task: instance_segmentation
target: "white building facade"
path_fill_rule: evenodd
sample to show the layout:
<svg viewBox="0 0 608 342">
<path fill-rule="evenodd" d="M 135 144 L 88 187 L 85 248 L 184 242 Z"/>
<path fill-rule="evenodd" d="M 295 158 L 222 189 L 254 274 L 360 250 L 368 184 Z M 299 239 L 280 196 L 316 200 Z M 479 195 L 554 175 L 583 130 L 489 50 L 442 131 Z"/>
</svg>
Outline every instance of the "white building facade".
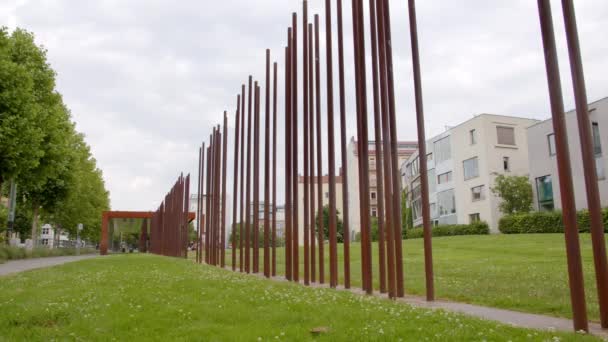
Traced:
<svg viewBox="0 0 608 342">
<path fill-rule="evenodd" d="M 431 217 L 434 225 L 449 224 L 466 224 L 477 221 L 486 221 L 493 233 L 498 232 L 498 222 L 501 215 L 498 209 L 500 199 L 493 195 L 491 191 L 495 178 L 500 174 L 528 176 L 529 168 L 527 128 L 539 121 L 531 119 L 489 114 L 481 114 L 457 126 L 451 128 L 427 141 L 427 162 L 429 185 L 429 198 Z M 408 192 L 408 207 L 411 207 L 415 226 L 422 226 L 419 156 L 418 150 L 401 166 L 403 188 Z"/>
<path fill-rule="evenodd" d="M 562 208 L 557 167 L 553 121 L 550 119 L 531 126 L 528 130 L 530 170 L 530 182 L 533 188 L 535 210 L 546 211 Z M 595 156 L 599 188 L 602 207 L 608 207 L 608 157 L 606 151 L 608 146 L 608 102 L 608 97 L 589 104 L 589 116 L 592 126 L 593 148 Z M 578 133 L 578 124 L 575 110 L 566 113 L 565 117 L 568 136 L 568 144 L 571 161 L 576 208 L 581 209 L 587 208 L 586 188 L 581 155 L 581 145 Z"/>
</svg>

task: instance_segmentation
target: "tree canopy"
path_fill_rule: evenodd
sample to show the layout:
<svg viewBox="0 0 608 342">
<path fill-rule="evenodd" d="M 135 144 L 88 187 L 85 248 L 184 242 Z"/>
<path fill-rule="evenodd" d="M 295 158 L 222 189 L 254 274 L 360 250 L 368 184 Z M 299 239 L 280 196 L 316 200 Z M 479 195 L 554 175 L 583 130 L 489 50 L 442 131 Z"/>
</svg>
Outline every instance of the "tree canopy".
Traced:
<svg viewBox="0 0 608 342">
<path fill-rule="evenodd" d="M 510 176 L 500 175 L 496 177 L 494 187 L 491 189 L 493 193 L 501 198 L 501 202 L 499 205 L 499 209 L 503 214 L 526 213 L 532 211 L 533 195 L 533 191 L 527 176 Z"/>
<path fill-rule="evenodd" d="M 32 233 L 36 234 L 37 217 L 74 234 L 78 223 L 83 223 L 85 228 L 83 235 L 94 240 L 98 240 L 101 212 L 109 209 L 109 194 L 105 187 L 101 171 L 98 167 L 83 134 L 77 132 L 69 110 L 56 88 L 55 72 L 47 61 L 46 50 L 35 43 L 34 34 L 18 28 L 11 33 L 3 26 L 0 30 L 0 156 L 0 184 L 12 179 L 18 184 L 18 198 L 17 217 L 22 217 L 19 228 L 22 238 L 26 237 L 21 226 L 24 222 L 32 221 Z"/>
</svg>

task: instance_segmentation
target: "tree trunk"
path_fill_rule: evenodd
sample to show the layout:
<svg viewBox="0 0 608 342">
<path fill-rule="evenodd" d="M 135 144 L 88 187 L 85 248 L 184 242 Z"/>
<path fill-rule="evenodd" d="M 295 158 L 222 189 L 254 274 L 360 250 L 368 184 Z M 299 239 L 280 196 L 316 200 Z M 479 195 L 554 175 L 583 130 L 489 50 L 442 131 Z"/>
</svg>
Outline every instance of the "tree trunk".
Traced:
<svg viewBox="0 0 608 342">
<path fill-rule="evenodd" d="M 32 226 L 31 236 L 32 242 L 32 247 L 36 247 L 37 242 L 38 238 L 37 233 L 38 213 L 38 206 L 34 205 L 33 209 Z"/>
</svg>

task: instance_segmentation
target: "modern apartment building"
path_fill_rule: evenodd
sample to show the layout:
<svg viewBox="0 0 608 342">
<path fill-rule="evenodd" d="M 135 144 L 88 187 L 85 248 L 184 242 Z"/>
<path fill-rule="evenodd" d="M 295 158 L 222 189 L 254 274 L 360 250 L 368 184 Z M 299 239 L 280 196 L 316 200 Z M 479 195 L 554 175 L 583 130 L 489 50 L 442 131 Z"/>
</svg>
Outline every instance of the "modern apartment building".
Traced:
<svg viewBox="0 0 608 342">
<path fill-rule="evenodd" d="M 304 239 L 303 240 L 304 222 L 304 176 L 298 176 L 298 221 L 299 241 L 300 245 L 303 245 Z M 343 217 L 342 176 L 336 176 L 336 209 L 339 214 L 340 219 L 343 219 Z M 329 178 L 327 175 L 320 178 L 322 185 L 323 206 L 329 205 Z M 318 203 L 318 185 L 319 177 L 314 177 L 313 179 L 315 186 L 315 211 L 319 212 Z M 351 236 L 354 237 L 354 234 L 351 229 Z"/>
<path fill-rule="evenodd" d="M 451 128 L 427 141 L 427 161 L 431 218 L 434 224 L 465 224 L 480 220 L 488 223 L 492 232 L 498 232 L 498 221 L 501 215 L 498 209 L 500 199 L 492 194 L 491 188 L 497 175 L 502 174 L 527 176 L 529 172 L 528 143 L 528 127 L 539 122 L 531 119 L 489 114 L 481 114 L 457 126 Z M 412 208 L 414 226 L 422 225 L 419 154 L 417 150 L 402 166 L 402 186 L 408 193 L 408 206 Z"/>
<path fill-rule="evenodd" d="M 553 121 L 549 119 L 535 124 L 528 129 L 530 172 L 530 181 L 533 186 L 534 198 L 534 206 L 536 210 L 543 211 L 558 209 L 562 209 L 556 159 L 555 138 L 553 128 Z M 602 207 L 608 206 L 608 181 L 607 177 L 608 161 L 606 150 L 608 146 L 608 97 L 589 104 L 589 115 L 592 126 L 593 148 L 596 159 L 596 167 Z M 578 124 L 575 110 L 566 113 L 565 117 L 568 136 L 568 143 L 572 167 L 573 180 L 576 208 L 580 209 L 587 208 L 586 188 L 582 162 L 580 140 L 578 134 Z"/>
<path fill-rule="evenodd" d="M 357 141 L 352 137 L 348 145 L 347 165 L 348 177 L 348 185 L 349 207 L 350 208 L 349 215 L 350 228 L 354 235 L 360 231 L 359 192 L 359 185 L 358 181 L 359 177 L 358 160 Z M 379 214 L 377 206 L 378 204 L 377 175 L 376 170 L 376 158 L 378 158 L 376 151 L 375 141 L 369 141 L 367 145 L 369 153 L 368 159 L 369 164 L 370 202 L 370 215 L 376 218 Z M 414 141 L 402 141 L 398 143 L 398 165 L 402 165 L 411 155 L 417 151 L 418 147 L 418 143 Z"/>
</svg>

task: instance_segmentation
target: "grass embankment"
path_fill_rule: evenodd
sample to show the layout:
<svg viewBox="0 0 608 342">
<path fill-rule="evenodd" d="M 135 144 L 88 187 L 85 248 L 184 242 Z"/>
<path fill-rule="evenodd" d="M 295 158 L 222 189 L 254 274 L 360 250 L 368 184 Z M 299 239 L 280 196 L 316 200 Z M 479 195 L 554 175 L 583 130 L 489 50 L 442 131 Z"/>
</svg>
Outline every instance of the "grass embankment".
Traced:
<svg viewBox="0 0 608 342">
<path fill-rule="evenodd" d="M 562 317 L 571 317 L 571 311 L 566 263 L 564 235 L 560 234 L 548 234 L 528 235 L 461 236 L 440 238 L 433 238 L 433 248 L 436 296 L 440 298 L 495 307 Z M 425 294 L 423 240 L 403 240 L 404 277 L 407 293 L 421 295 Z M 581 244 L 585 276 L 586 295 L 590 320 L 599 320 L 599 313 L 590 238 L 590 234 L 581 234 Z M 351 244 L 351 283 L 353 287 L 360 287 L 361 280 L 360 244 Z M 374 287 L 379 290 L 377 244 L 373 244 Z M 284 249 L 277 249 L 277 274 L 284 274 Z M 343 260 L 342 245 L 338 245 L 339 263 L 339 282 L 343 285 Z M 326 255 L 325 280 L 329 280 L 328 252 L 329 248 L 327 243 L 324 248 Z M 230 251 L 226 263 L 231 264 Z M 300 269 L 301 280 L 303 275 L 303 265 Z M 260 272 L 264 263 L 260 261 Z M 262 261 L 263 249 L 259 255 Z M 304 259 L 300 255 L 300 263 Z"/>
<path fill-rule="evenodd" d="M 18 341 L 55 340 L 156 340 L 160 341 L 175 340 L 255 341 L 266 340 L 292 341 L 313 339 L 310 330 L 316 327 L 328 327 L 329 331 L 318 336 L 318 340 L 339 341 L 380 340 L 392 341 L 449 340 L 469 341 L 476 340 L 504 341 L 511 340 L 594 340 L 593 336 L 577 336 L 573 334 L 544 332 L 520 329 L 446 312 L 412 308 L 407 305 L 373 297 L 355 295 L 348 292 L 317 288 L 309 288 L 293 284 L 266 280 L 212 267 L 198 265 L 185 260 L 148 255 L 118 255 L 76 262 L 52 268 L 32 271 L 0 278 L 0 340 Z"/>
<path fill-rule="evenodd" d="M 13 260 L 35 258 L 50 257 L 61 256 L 76 255 L 77 251 L 76 248 L 57 248 L 51 249 L 44 247 L 38 247 L 31 250 L 28 250 L 24 248 L 16 247 L 12 246 L 0 245 L 0 264 L 1 264 L 9 260 Z M 80 248 L 80 254 L 91 254 L 97 252 L 96 250 L 89 248 Z"/>
</svg>

